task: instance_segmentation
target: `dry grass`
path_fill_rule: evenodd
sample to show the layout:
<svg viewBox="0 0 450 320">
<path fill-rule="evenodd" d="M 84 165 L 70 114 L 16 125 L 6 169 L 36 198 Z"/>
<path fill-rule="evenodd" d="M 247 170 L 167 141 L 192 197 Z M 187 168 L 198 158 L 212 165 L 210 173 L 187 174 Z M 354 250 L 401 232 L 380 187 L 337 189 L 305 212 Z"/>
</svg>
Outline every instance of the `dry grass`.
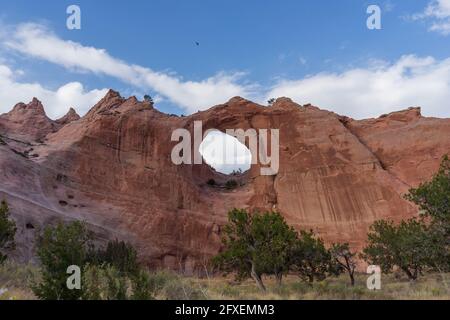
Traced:
<svg viewBox="0 0 450 320">
<path fill-rule="evenodd" d="M 241 283 L 235 283 L 232 277 L 215 277 L 202 279 L 193 277 L 186 277 L 167 271 L 162 271 L 151 274 L 151 279 L 156 289 L 156 299 L 183 300 L 211 299 L 216 300 L 346 300 L 365 300 L 369 299 L 394 300 L 405 300 L 409 299 L 418 300 L 450 300 L 450 274 L 429 274 L 421 278 L 417 282 L 413 283 L 398 275 L 382 275 L 382 288 L 378 291 L 367 290 L 366 283 L 367 276 L 363 274 L 356 275 L 356 286 L 350 287 L 348 278 L 344 274 L 336 278 L 330 278 L 312 285 L 302 282 L 295 276 L 288 276 L 283 279 L 283 285 L 278 289 L 273 278 L 267 277 L 264 280 L 268 289 L 266 293 L 262 293 L 250 279 Z M 0 300 L 5 299 L 36 299 L 29 287 L 30 283 L 39 277 L 39 270 L 35 267 L 28 265 L 18 265 L 10 262 L 0 267 L 0 289 L 7 287 L 8 291 L 0 296 Z"/>
<path fill-rule="evenodd" d="M 36 298 L 29 288 L 32 282 L 39 278 L 39 270 L 37 267 L 30 265 L 21 265 L 8 261 L 0 266 L 0 292 L 7 288 L 7 291 L 0 295 L 0 300 L 32 300 Z"/>
<path fill-rule="evenodd" d="M 406 279 L 396 277 L 392 275 L 382 275 L 382 286 L 381 290 L 375 291 L 368 290 L 366 286 L 367 275 L 362 274 L 357 276 L 356 286 L 350 286 L 348 278 L 344 275 L 336 278 L 330 278 L 321 282 L 317 282 L 311 285 L 300 281 L 296 276 L 289 276 L 284 279 L 281 288 L 276 287 L 274 278 L 266 278 L 265 281 L 268 289 L 266 293 L 259 291 L 253 282 L 249 280 L 239 284 L 234 284 L 232 278 L 195 279 L 191 281 L 196 285 L 204 288 L 204 292 L 208 299 L 267 300 L 372 300 L 376 299 L 381 300 L 450 300 L 450 291 L 448 287 L 450 277 L 447 275 L 434 274 L 423 277 L 414 283 L 411 282 Z"/>
</svg>

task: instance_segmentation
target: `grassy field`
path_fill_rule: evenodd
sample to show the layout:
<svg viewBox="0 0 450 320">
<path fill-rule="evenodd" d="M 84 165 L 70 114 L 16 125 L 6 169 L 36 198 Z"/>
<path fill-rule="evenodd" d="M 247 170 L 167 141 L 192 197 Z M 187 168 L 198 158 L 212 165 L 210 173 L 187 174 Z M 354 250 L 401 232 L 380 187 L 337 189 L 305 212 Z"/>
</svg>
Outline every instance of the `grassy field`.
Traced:
<svg viewBox="0 0 450 320">
<path fill-rule="evenodd" d="M 367 276 L 363 274 L 357 275 L 357 281 L 355 287 L 350 287 L 348 279 L 345 275 L 335 278 L 329 278 L 321 282 L 317 282 L 312 285 L 302 282 L 295 276 L 289 276 L 283 279 L 283 284 L 279 289 L 275 284 L 275 280 L 269 277 L 263 278 L 268 289 L 266 293 L 260 292 L 251 280 L 240 283 L 235 283 L 232 277 L 195 278 L 182 276 L 171 272 L 163 271 L 152 274 L 152 278 L 157 285 L 156 298 L 173 300 L 186 299 L 191 300 L 202 299 L 225 300 L 243 299 L 292 300 L 341 299 L 350 300 L 375 299 L 390 300 L 406 299 L 423 300 L 435 299 L 442 300 L 450 300 L 450 274 L 430 274 L 423 277 L 413 284 L 399 274 L 382 276 L 382 288 L 378 291 L 371 291 L 366 288 L 366 282 Z M 19 299 L 36 299 L 29 287 L 31 283 L 39 278 L 39 270 L 33 266 L 7 263 L 0 267 L 0 291 L 5 288 L 9 290 L 0 295 L 0 300 Z"/>
</svg>

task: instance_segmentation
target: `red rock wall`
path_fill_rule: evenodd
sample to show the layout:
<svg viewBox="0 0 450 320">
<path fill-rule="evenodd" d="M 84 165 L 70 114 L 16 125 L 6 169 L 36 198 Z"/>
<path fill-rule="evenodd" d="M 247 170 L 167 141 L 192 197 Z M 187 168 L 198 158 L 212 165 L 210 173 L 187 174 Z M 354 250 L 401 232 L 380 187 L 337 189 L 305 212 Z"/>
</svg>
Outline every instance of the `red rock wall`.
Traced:
<svg viewBox="0 0 450 320">
<path fill-rule="evenodd" d="M 359 250 L 364 244 L 368 228 L 375 220 L 387 218 L 397 220 L 413 216 L 417 210 L 401 197 L 409 188 L 430 177 L 438 167 L 441 157 L 450 151 L 450 120 L 423 118 L 416 108 L 377 119 L 357 121 L 311 106 L 300 106 L 285 98 L 280 99 L 271 107 L 263 107 L 241 98 L 233 98 L 227 103 L 187 117 L 168 116 L 133 98 L 124 99 L 112 91 L 83 118 L 68 123 L 56 132 L 47 134 L 45 144 L 32 147 L 39 156 L 14 162 L 18 155 L 10 150 L 15 146 L 10 140 L 6 146 L 0 146 L 0 192 L 10 200 L 15 215 L 22 225 L 31 219 L 37 228 L 58 218 L 87 220 L 100 239 L 119 238 L 133 242 L 138 248 L 142 259 L 154 266 L 166 266 L 191 272 L 202 267 L 202 263 L 220 249 L 220 227 L 226 223 L 227 211 L 235 207 L 264 210 L 279 210 L 296 229 L 314 229 L 328 242 L 344 240 Z M 223 183 L 229 178 L 204 165 L 174 165 L 169 157 L 175 142 L 170 141 L 172 131 L 180 127 L 193 131 L 193 122 L 203 121 L 203 129 L 280 129 L 280 168 L 277 176 L 260 176 L 260 165 L 253 165 L 250 171 L 240 178 L 242 186 L 232 191 L 206 185 L 210 178 Z M 23 236 L 21 246 L 26 248 L 31 236 Z"/>
</svg>

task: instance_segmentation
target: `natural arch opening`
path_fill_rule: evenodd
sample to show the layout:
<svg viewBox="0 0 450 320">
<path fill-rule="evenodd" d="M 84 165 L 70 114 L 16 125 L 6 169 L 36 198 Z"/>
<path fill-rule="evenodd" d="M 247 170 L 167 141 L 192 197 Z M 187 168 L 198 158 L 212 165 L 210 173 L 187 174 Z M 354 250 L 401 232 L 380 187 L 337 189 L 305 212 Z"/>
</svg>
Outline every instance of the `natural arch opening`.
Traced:
<svg viewBox="0 0 450 320">
<path fill-rule="evenodd" d="M 200 144 L 199 151 L 206 163 L 218 172 L 229 175 L 244 173 L 250 169 L 252 161 L 252 155 L 249 149 L 236 138 L 220 131 L 215 130 L 209 132 Z"/>
</svg>

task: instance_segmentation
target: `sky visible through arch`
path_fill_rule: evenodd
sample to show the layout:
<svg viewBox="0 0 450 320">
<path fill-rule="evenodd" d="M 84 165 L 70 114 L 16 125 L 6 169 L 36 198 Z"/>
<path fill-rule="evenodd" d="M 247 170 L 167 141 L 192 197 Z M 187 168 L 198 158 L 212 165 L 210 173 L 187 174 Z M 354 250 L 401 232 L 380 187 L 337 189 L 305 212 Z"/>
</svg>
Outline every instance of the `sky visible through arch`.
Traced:
<svg viewBox="0 0 450 320">
<path fill-rule="evenodd" d="M 199 151 L 206 163 L 212 167 L 217 171 L 225 174 L 242 173 L 250 169 L 252 162 L 252 155 L 250 150 L 236 138 L 217 130 L 215 130 L 208 133 L 203 140 L 199 147 Z"/>
</svg>

